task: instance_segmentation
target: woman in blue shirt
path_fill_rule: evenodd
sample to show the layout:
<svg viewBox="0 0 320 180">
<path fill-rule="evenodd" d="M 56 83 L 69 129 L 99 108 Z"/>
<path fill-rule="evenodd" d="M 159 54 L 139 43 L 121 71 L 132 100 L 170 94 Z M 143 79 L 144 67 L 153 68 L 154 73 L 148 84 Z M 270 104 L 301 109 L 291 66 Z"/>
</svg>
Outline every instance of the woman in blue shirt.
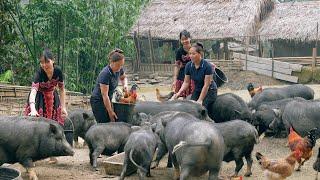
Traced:
<svg viewBox="0 0 320 180">
<path fill-rule="evenodd" d="M 122 67 L 123 67 L 125 60 L 123 53 L 123 51 L 119 49 L 115 49 L 109 53 L 109 57 L 110 63 L 108 66 L 104 67 L 102 71 L 100 72 L 96 81 L 96 84 L 91 96 L 90 101 L 93 113 L 98 123 L 106 123 L 111 121 L 113 122 L 118 118 L 112 107 L 112 103 L 111 102 L 114 91 L 118 85 L 119 78 L 121 81 L 125 91 L 126 91 L 128 86 L 127 84 L 127 80 L 126 76 Z"/>
<path fill-rule="evenodd" d="M 200 43 L 196 43 L 192 45 L 189 51 L 189 55 L 192 61 L 186 64 L 184 81 L 182 86 L 178 93 L 175 94 L 174 99 L 177 99 L 183 91 L 189 87 L 191 80 L 194 80 L 195 88 L 190 99 L 196 101 L 201 104 L 207 108 L 216 100 L 217 94 L 217 86 L 213 78 L 214 77 L 212 65 L 207 61 L 203 59 L 203 45 Z"/>
</svg>

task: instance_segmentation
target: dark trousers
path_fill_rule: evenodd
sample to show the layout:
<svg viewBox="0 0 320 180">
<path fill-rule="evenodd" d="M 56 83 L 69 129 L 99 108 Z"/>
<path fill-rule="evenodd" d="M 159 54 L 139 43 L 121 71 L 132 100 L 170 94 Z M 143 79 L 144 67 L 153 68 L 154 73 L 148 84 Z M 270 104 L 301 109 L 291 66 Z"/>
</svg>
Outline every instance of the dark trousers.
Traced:
<svg viewBox="0 0 320 180">
<path fill-rule="evenodd" d="M 95 118 L 98 124 L 99 123 L 106 123 L 110 122 L 110 119 L 105 107 L 104 102 L 103 104 L 103 100 L 98 100 L 91 97 L 90 100 L 92 110 Z"/>
<path fill-rule="evenodd" d="M 210 111 L 209 107 L 216 101 L 217 97 L 217 90 L 213 89 L 209 89 L 206 96 L 205 97 L 203 101 L 203 104 L 202 104 L 207 110 L 210 117 L 211 117 L 211 114 L 209 113 L 213 113 L 208 111 Z M 197 101 L 201 93 L 202 92 L 196 91 L 194 91 L 191 97 L 191 100 Z"/>
</svg>

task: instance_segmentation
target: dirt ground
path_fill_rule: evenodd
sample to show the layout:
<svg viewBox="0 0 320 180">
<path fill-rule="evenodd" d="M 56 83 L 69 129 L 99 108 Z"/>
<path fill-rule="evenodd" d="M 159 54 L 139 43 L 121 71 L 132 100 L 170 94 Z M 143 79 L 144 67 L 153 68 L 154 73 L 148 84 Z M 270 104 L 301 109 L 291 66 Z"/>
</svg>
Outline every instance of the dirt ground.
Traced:
<svg viewBox="0 0 320 180">
<path fill-rule="evenodd" d="M 75 149 L 75 155 L 72 157 L 58 157 L 59 163 L 54 165 L 48 165 L 48 159 L 36 162 L 36 171 L 40 180 L 72 179 L 118 179 L 118 177 L 110 176 L 106 175 L 101 164 L 106 158 L 105 156 L 98 159 L 98 165 L 100 169 L 99 171 L 93 171 L 89 163 L 88 148 L 85 147 L 80 149 Z M 288 147 L 285 147 L 286 139 L 278 139 L 271 137 L 265 137 L 260 143 L 255 146 L 253 154 L 258 151 L 270 158 L 279 158 L 286 157 L 289 153 Z M 248 92 L 245 89 L 247 82 L 253 82 L 258 85 L 264 85 L 287 84 L 279 81 L 274 82 L 264 79 L 255 79 L 250 80 L 250 75 L 247 79 L 242 81 L 238 79 L 236 82 L 230 82 L 231 84 L 219 89 L 219 94 L 224 93 L 231 92 L 241 96 L 247 103 L 250 99 Z M 315 179 L 315 172 L 312 167 L 312 165 L 316 158 L 320 141 L 318 141 L 315 148 L 313 157 L 308 161 L 305 164 L 300 172 L 294 172 L 292 176 L 287 179 L 295 180 L 310 180 Z M 158 169 L 151 170 L 152 177 L 146 179 L 155 180 L 161 180 L 172 179 L 173 175 L 173 169 L 169 169 L 165 168 L 166 163 L 166 159 L 163 159 Z M 147 100 L 155 100 L 155 88 L 159 87 L 164 94 L 169 92 L 169 85 L 164 85 L 160 86 L 160 84 L 141 88 L 140 93 L 144 95 Z M 254 162 L 252 170 L 253 174 L 250 178 L 244 177 L 242 178 L 246 180 L 256 180 L 263 179 L 263 173 L 258 164 L 254 156 L 253 156 Z M 220 173 L 223 175 L 231 175 L 234 171 L 235 165 L 234 161 L 229 163 L 223 163 L 223 165 Z M 23 179 L 27 179 L 27 175 L 23 167 L 19 164 L 15 164 L 10 166 L 19 170 L 22 172 Z M 320 91 L 320 85 L 308 85 L 315 90 L 315 99 L 320 97 L 319 89 Z M 135 173 L 126 179 L 133 180 L 139 179 Z M 193 177 L 189 179 L 208 179 L 208 174 L 198 178 Z M 246 165 L 246 161 L 240 173 L 241 176 L 245 173 Z M 232 84 L 239 83 L 237 86 Z M 233 90 L 235 89 L 242 89 L 240 90 Z"/>
</svg>

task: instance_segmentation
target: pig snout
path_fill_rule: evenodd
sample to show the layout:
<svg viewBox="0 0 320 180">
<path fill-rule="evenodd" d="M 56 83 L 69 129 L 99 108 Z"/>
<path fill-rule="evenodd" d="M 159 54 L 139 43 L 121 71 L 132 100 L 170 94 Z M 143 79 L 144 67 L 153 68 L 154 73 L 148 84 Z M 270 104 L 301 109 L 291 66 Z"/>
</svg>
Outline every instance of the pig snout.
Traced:
<svg viewBox="0 0 320 180">
<path fill-rule="evenodd" d="M 65 140 L 63 140 L 62 149 L 62 151 L 63 155 L 68 156 L 73 156 L 75 152 L 73 150 L 69 143 Z"/>
</svg>

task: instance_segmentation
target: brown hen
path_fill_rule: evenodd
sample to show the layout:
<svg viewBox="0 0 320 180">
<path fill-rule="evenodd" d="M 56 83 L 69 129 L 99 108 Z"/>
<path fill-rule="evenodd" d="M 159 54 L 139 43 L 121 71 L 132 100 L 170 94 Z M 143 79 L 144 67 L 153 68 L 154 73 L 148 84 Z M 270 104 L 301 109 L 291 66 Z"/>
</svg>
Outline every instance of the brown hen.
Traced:
<svg viewBox="0 0 320 180">
<path fill-rule="evenodd" d="M 292 175 L 297 159 L 301 158 L 302 153 L 298 151 L 294 151 L 296 152 L 293 152 L 287 157 L 283 159 L 279 159 L 273 160 L 269 159 L 258 152 L 256 153 L 256 157 L 261 167 L 264 171 L 265 178 L 268 180 L 283 180 Z"/>
</svg>

